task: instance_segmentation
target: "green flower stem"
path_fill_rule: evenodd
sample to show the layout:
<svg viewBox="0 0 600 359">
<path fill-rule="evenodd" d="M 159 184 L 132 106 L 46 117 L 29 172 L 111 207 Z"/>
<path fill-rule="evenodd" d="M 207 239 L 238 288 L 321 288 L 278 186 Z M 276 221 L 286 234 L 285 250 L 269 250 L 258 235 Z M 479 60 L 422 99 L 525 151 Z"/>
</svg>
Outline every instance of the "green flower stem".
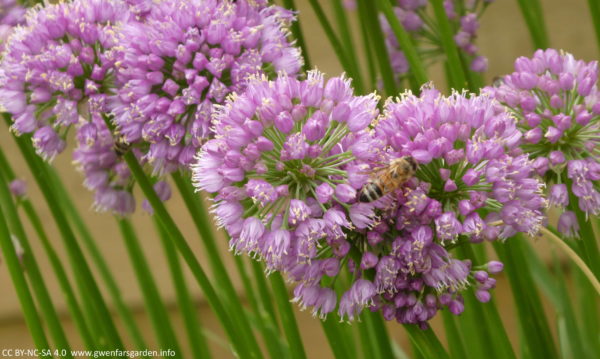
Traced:
<svg viewBox="0 0 600 359">
<path fill-rule="evenodd" d="M 358 325 L 366 325 L 369 331 L 373 336 L 373 343 L 377 349 L 383 359 L 388 358 L 394 357 L 390 339 L 380 312 L 374 313 L 367 308 L 364 309 L 362 317 L 365 319 L 365 322 Z"/>
<path fill-rule="evenodd" d="M 88 350 L 94 350 L 96 346 L 85 319 L 65 270 L 58 255 L 52 246 L 46 234 L 41 221 L 30 201 L 25 198 L 21 204 L 31 224 L 40 240 L 57 278 L 61 289 L 65 296 L 68 309 L 72 319 L 82 339 L 83 343 Z"/>
<path fill-rule="evenodd" d="M 596 291 L 600 297 L 600 283 L 589 268 L 581 258 L 577 255 L 578 254 L 562 240 L 552 232 L 544 227 L 541 227 L 540 231 L 544 234 L 545 238 L 549 240 L 554 244 L 578 267 L 585 276 Z"/>
<path fill-rule="evenodd" d="M 410 67 L 411 72 L 419 86 L 420 86 L 428 81 L 427 73 L 419 56 L 417 50 L 408 34 L 399 21 L 393 10 L 390 2 L 385 0 L 377 0 L 376 2 L 379 8 L 384 14 L 397 39 Z M 413 90 L 418 91 L 418 88 Z"/>
<path fill-rule="evenodd" d="M 145 173 L 132 152 L 130 150 L 124 157 L 133 175 L 155 212 L 155 215 L 182 256 L 187 264 L 197 282 L 203 291 L 208 302 L 223 326 L 232 344 L 236 350 L 236 354 L 241 358 L 258 358 L 262 357 L 260 351 L 255 343 L 247 343 L 247 339 L 238 333 L 251 330 L 248 328 L 236 328 L 221 299 L 216 292 L 187 242 L 162 202 L 158 197 Z M 231 316 L 238 316 L 241 309 L 234 306 L 230 306 Z"/>
<path fill-rule="evenodd" d="M 275 307 L 271 304 L 273 300 L 266 281 L 265 274 L 263 267 L 260 263 L 254 260 L 250 259 L 255 282 L 258 289 L 259 297 L 261 302 L 264 310 L 268 313 L 270 319 L 274 326 L 277 330 L 279 329 Z"/>
<path fill-rule="evenodd" d="M 358 70 L 353 67 L 352 63 L 349 59 L 349 55 L 346 51 L 337 37 L 318 0 L 308 0 L 323 29 L 339 61 L 343 68 L 350 77 L 354 79 L 359 79 L 357 72 Z M 362 92 L 362 89 L 357 86 L 361 83 L 359 82 L 354 84 L 358 92 Z"/>
<path fill-rule="evenodd" d="M 531 37 L 533 45 L 535 49 L 545 49 L 549 47 L 549 43 L 541 6 L 538 0 L 517 0 L 520 9 L 525 21 Z"/>
<path fill-rule="evenodd" d="M 61 204 L 63 209 L 74 228 L 78 233 L 86 250 L 90 257 L 107 289 L 117 312 L 131 338 L 135 348 L 139 350 L 146 350 L 148 347 L 129 308 L 122 297 L 121 292 L 105 260 L 96 243 L 76 208 L 70 196 L 64 187 L 63 183 L 52 168 L 47 168 L 53 180 L 54 189 L 61 200 Z"/>
<path fill-rule="evenodd" d="M 34 254 L 12 199 L 5 176 L 0 173 L 0 203 L 6 216 L 5 218 L 9 225 L 10 229 L 22 246 L 24 250 L 23 266 L 28 274 L 30 284 L 43 317 L 47 323 L 49 332 L 57 349 L 60 350 L 66 349 L 67 353 L 66 357 L 72 358 L 70 351 L 71 348 L 67 339 L 54 305 L 52 301 Z"/>
<path fill-rule="evenodd" d="M 27 326 L 30 332 L 36 348 L 44 353 L 44 351 L 49 349 L 49 345 L 43 329 L 41 320 L 36 310 L 34 302 L 26 282 L 21 265 L 17 256 L 13 245 L 8 227 L 5 220 L 4 212 L 0 206 L 0 244 L 4 257 L 7 266 L 20 303 Z M 45 357 L 52 357 L 52 355 L 42 355 Z"/>
<path fill-rule="evenodd" d="M 468 358 L 466 350 L 463 343 L 462 334 L 467 334 L 460 331 L 457 326 L 455 320 L 455 316 L 448 310 L 442 310 L 441 312 L 444 324 L 444 327 L 451 356 L 454 358 Z"/>
<path fill-rule="evenodd" d="M 300 25 L 300 21 L 294 21 L 291 26 L 291 30 L 295 40 L 300 48 L 302 52 L 302 56 L 304 59 L 304 70 L 306 71 L 312 68 L 307 47 L 304 40 L 304 36 Z M 294 0 L 283 0 L 284 7 L 291 10 L 298 11 Z"/>
<path fill-rule="evenodd" d="M 573 271 L 573 286 L 569 288 L 571 292 L 575 292 L 575 299 L 574 299 L 578 314 L 580 314 L 578 324 L 580 325 L 579 330 L 582 335 L 582 348 L 586 355 L 580 357 L 587 358 L 595 358 L 600 357 L 600 343 L 598 340 L 598 333 L 600 333 L 600 324 L 598 320 L 600 316 L 598 305 L 598 296 L 594 293 L 594 289 L 589 285 L 589 281 L 584 277 L 580 271 Z M 574 356 L 572 358 L 578 358 Z"/>
<path fill-rule="evenodd" d="M 450 359 L 448 354 L 436 336 L 432 329 L 422 330 L 417 325 L 405 324 L 404 327 L 408 335 L 410 340 L 419 351 L 424 358 L 431 359 Z"/>
<path fill-rule="evenodd" d="M 155 225 L 160 237 L 162 245 L 166 255 L 177 298 L 178 307 L 182 315 L 193 357 L 198 358 L 211 358 L 211 356 L 206 338 L 202 331 L 196 306 L 187 286 L 176 249 L 170 241 L 167 233 L 156 219 L 154 219 Z"/>
<path fill-rule="evenodd" d="M 557 358 L 558 354 L 543 309 L 538 293 L 529 268 L 528 258 L 524 256 L 524 252 L 521 242 L 527 240 L 524 236 L 518 235 L 509 239 L 504 243 L 494 243 L 494 248 L 500 259 L 505 264 L 504 269 L 510 283 L 515 304 L 520 318 L 519 322 L 522 334 L 532 357 L 549 358 Z"/>
<path fill-rule="evenodd" d="M 76 297 L 64 268 L 59 257 L 48 238 L 41 221 L 30 200 L 26 198 L 21 198 L 19 202 L 28 218 L 35 232 L 40 240 L 60 285 L 61 289 L 65 296 L 68 309 L 71 316 L 82 338 L 85 347 L 89 350 L 95 350 L 95 343 L 86 323 Z M 13 181 L 16 177 L 1 148 L 0 149 L 0 172 L 6 176 L 8 181 Z M 26 252 L 32 252 L 26 248 Z"/>
<path fill-rule="evenodd" d="M 391 66 L 388 52 L 385 45 L 383 32 L 380 25 L 379 18 L 375 2 L 371 1 L 357 1 L 358 12 L 369 34 L 369 40 L 372 45 L 374 54 L 378 64 L 379 70 L 385 91 L 387 96 L 395 96 L 397 93 L 397 88 L 395 80 L 395 75 Z M 381 1 L 386 3 L 386 0 Z"/>
<path fill-rule="evenodd" d="M 241 335 L 243 336 L 255 355 L 260 355 L 260 350 L 250 327 L 247 316 L 243 313 L 243 307 L 238 294 L 234 288 L 220 254 L 216 245 L 217 241 L 211 228 L 212 228 L 207 212 L 201 201 L 200 197 L 194 193 L 194 191 L 189 182 L 183 179 L 180 173 L 174 172 L 172 177 L 178 189 L 191 216 L 204 245 L 208 255 L 208 259 L 215 277 L 219 284 L 217 290 L 221 290 L 225 299 L 223 301 L 233 315 L 233 319 L 242 331 Z"/>
<path fill-rule="evenodd" d="M 46 166 L 41 163 L 41 159 L 35 154 L 29 142 L 30 136 L 15 137 L 15 140 L 39 186 L 60 232 L 72 266 L 81 295 L 87 297 L 89 305 L 93 308 L 98 326 L 103 332 L 98 342 L 113 350 L 118 349 L 123 349 L 123 345 L 101 293 L 88 266 L 80 247 L 62 209 L 56 192 L 52 185 L 52 178 Z M 5 120 L 10 123 L 10 119 L 5 116 Z"/>
<path fill-rule="evenodd" d="M 292 358 L 301 359 L 307 358 L 306 356 L 302 342 L 299 329 L 294 315 L 292 307 L 288 298 L 288 293 L 283 278 L 279 272 L 273 272 L 269 277 L 274 293 L 274 297 L 278 307 L 283 330 L 290 346 L 290 353 Z"/>
<path fill-rule="evenodd" d="M 352 32 L 347 17 L 348 13 L 344 8 L 342 4 L 342 0 L 332 0 L 333 11 L 335 15 L 339 32 L 341 36 L 341 40 L 344 45 L 348 59 L 354 71 L 355 78 L 354 76 L 352 79 L 354 86 L 358 93 L 364 93 L 364 88 L 360 68 L 358 62 L 358 55 L 352 39 Z"/>
<path fill-rule="evenodd" d="M 600 3 L 596 0 L 588 0 L 589 10 L 590 8 L 590 14 L 592 18 L 593 23 L 596 36 L 597 44 L 599 52 L 600 50 Z"/>
<path fill-rule="evenodd" d="M 453 37 L 453 32 L 447 16 L 444 9 L 443 0 L 433 0 L 431 1 L 439 29 L 441 44 L 446 54 L 448 69 L 450 72 L 450 76 L 453 81 L 451 87 L 458 90 L 469 87 L 465 73 L 463 69 L 458 49 Z"/>
<path fill-rule="evenodd" d="M 280 336 L 278 329 L 276 316 L 273 310 L 272 302 L 267 287 L 263 288 L 259 285 L 258 292 L 261 298 L 261 302 L 259 303 L 249 275 L 245 267 L 244 258 L 239 255 L 234 255 L 233 257 L 244 287 L 247 299 L 253 312 L 257 318 L 253 322 L 261 332 L 268 351 L 271 358 L 279 358 L 287 355 L 289 358 L 289 353 L 285 353 L 287 348 L 281 345 L 280 341 L 274 339 Z M 255 275 L 256 281 L 261 280 L 264 282 L 264 275 L 258 262 L 251 260 L 253 267 L 258 266 L 260 275 Z M 268 293 L 263 293 L 264 289 Z"/>
<path fill-rule="evenodd" d="M 594 355 L 584 355 L 585 349 L 588 343 L 595 343 L 592 337 L 588 342 L 582 335 L 577 323 L 577 319 L 569 293 L 567 286 L 568 280 L 564 275 L 561 262 L 556 255 L 553 255 L 554 269 L 556 274 L 552 282 L 553 287 L 556 291 L 554 294 L 559 297 L 558 303 L 553 303 L 556 307 L 558 327 L 557 329 L 561 353 L 562 358 L 575 358 L 598 357 L 599 352 Z M 584 311 L 584 321 L 586 316 L 591 316 L 593 322 L 597 322 L 597 312 L 595 300 L 592 300 L 593 303 L 592 308 L 581 307 Z M 541 265 L 544 272 L 548 272 L 546 265 L 542 263 Z M 587 292 L 591 298 L 595 299 L 596 295 L 592 293 Z M 588 287 L 586 282 L 578 288 Z M 586 309 L 591 309 L 591 312 L 585 312 Z M 598 333 L 597 329 L 591 333 Z M 527 250 L 533 250 L 528 246 Z"/>
<path fill-rule="evenodd" d="M 511 358 L 516 358 L 504 326 L 498 314 L 494 301 L 487 303 L 481 303 L 476 298 L 473 290 L 464 293 L 465 306 L 466 310 L 461 316 L 461 320 L 470 330 L 470 338 L 473 343 L 472 347 L 477 350 L 480 356 L 487 356 L 500 359 Z M 469 259 L 474 263 L 481 263 L 470 244 L 466 244 L 456 248 L 462 258 Z"/>
<path fill-rule="evenodd" d="M 570 190 L 569 192 L 569 202 L 568 209 L 574 212 L 576 216 L 580 229 L 579 230 L 580 239 L 576 241 L 579 248 L 580 255 L 587 265 L 592 271 L 596 278 L 600 278 L 600 255 L 596 236 L 593 227 L 589 218 L 578 206 L 579 200 Z M 569 180 L 566 185 L 570 188 L 572 184 Z"/>
<path fill-rule="evenodd" d="M 377 87 L 377 72 L 375 56 L 372 42 L 368 27 L 368 23 L 364 16 L 357 16 L 360 24 L 361 39 L 363 44 L 362 50 L 365 55 L 367 65 L 367 69 L 369 76 L 369 86 L 366 86 L 365 91 L 371 91 Z"/>
<path fill-rule="evenodd" d="M 367 313 L 363 311 L 360 315 L 360 323 L 357 324 L 358 334 L 361 340 L 361 347 L 364 358 L 384 359 L 380 350 L 377 344 L 377 340 L 372 326 L 370 320 L 366 317 Z"/>
<path fill-rule="evenodd" d="M 150 267 L 144 256 L 143 251 L 133 227 L 128 219 L 117 219 L 118 225 L 132 265 L 142 292 L 147 312 L 157 337 L 157 341 L 161 349 L 171 349 L 180 354 L 179 346 L 171 325 L 168 313 L 159 293 L 158 289 L 150 271 Z"/>
<path fill-rule="evenodd" d="M 321 321 L 322 328 L 328 340 L 328 342 L 332 350 L 333 354 L 336 359 L 343 359 L 354 358 L 356 357 L 355 353 L 349 351 L 348 343 L 344 340 L 346 339 L 343 334 L 341 330 L 340 325 L 335 320 L 331 314 L 326 319 Z"/>
<path fill-rule="evenodd" d="M 555 308 L 557 313 L 558 329 L 558 334 L 562 358 L 576 358 L 599 357 L 600 351 L 594 356 L 592 353 L 584 354 L 586 349 L 590 343 L 594 343 L 593 335 L 599 331 L 595 330 L 586 330 L 578 327 L 578 321 L 570 294 L 573 291 L 568 288 L 566 284 L 568 282 L 563 274 L 564 269 L 555 255 L 555 267 L 554 274 L 551 274 L 546 264 L 541 260 L 532 247 L 529 241 L 524 240 L 520 249 L 523 251 L 523 255 L 527 260 L 530 272 L 536 283 Z M 582 305 L 578 306 L 584 314 L 584 322 L 587 317 L 592 318 L 592 322 L 596 322 L 597 315 L 596 303 L 590 307 L 586 307 Z M 585 283 L 574 287 L 581 289 L 585 288 L 585 297 L 590 297 L 594 303 L 597 297 L 593 289 L 589 286 L 587 279 Z M 592 333 L 589 339 L 585 337 L 588 333 Z M 549 231 L 555 232 L 549 225 Z M 558 232 L 554 235 L 559 235 Z M 597 327 L 596 323 L 593 326 Z"/>
</svg>

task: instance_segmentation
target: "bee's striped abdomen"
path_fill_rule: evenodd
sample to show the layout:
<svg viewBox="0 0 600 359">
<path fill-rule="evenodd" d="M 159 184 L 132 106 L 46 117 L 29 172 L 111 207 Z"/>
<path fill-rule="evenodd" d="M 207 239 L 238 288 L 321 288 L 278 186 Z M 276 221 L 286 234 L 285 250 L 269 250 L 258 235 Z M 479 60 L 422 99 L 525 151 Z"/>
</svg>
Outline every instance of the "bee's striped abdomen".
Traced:
<svg viewBox="0 0 600 359">
<path fill-rule="evenodd" d="M 374 201 L 378 199 L 383 196 L 383 191 L 381 187 L 376 183 L 374 182 L 370 182 L 363 187 L 360 193 L 359 200 L 361 202 L 370 202 Z"/>
</svg>

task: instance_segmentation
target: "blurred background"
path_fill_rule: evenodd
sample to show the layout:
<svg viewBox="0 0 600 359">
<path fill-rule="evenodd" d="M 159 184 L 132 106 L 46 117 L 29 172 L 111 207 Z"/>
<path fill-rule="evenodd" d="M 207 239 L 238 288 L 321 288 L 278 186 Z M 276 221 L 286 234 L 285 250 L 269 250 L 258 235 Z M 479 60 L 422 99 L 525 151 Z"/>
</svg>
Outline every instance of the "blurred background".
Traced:
<svg viewBox="0 0 600 359">
<path fill-rule="evenodd" d="M 142 297 L 117 228 L 116 222 L 110 214 L 95 213 L 91 207 L 92 194 L 82 186 L 82 177 L 71 164 L 70 150 L 55 159 L 54 164 L 101 249 L 118 281 L 124 299 L 133 310 L 148 341 L 152 343 L 153 335 L 149 322 L 144 312 Z M 482 19 L 477 44 L 480 48 L 480 53 L 489 59 L 489 69 L 485 75 L 487 84 L 496 76 L 512 72 L 514 60 L 519 56 L 531 56 L 533 52 L 531 42 L 516 0 L 496 0 L 487 10 Z M 552 47 L 572 53 L 576 58 L 588 61 L 599 58 L 586 0 L 541 0 Z M 149 215 L 141 209 L 142 194 L 136 193 L 138 209 L 132 218 L 164 300 L 172 314 L 174 326 L 183 342 L 185 337 L 182 322 L 177 310 L 173 287 L 164 255 Z M 19 303 L 5 265 L 0 264 L 0 348 L 30 348 L 34 347 L 20 313 Z M 307 0 L 295 0 L 300 11 L 299 17 L 313 65 L 330 76 L 339 75 L 342 70 Z M 65 258 L 55 225 L 47 208 L 10 135 L 4 125 L 0 125 L 0 142 L 17 174 L 29 183 L 29 194 L 61 255 Z M 312 318 L 309 312 L 299 312 L 297 316 L 307 354 L 311 358 L 328 358 L 332 357 L 318 319 Z M 192 278 L 188 275 L 190 287 L 195 295 L 201 322 L 207 330 L 212 352 L 216 358 L 232 358 L 230 351 L 218 339 L 210 341 L 210 335 L 221 336 L 220 328 Z M 75 329 L 67 316 L 64 300 L 48 263 L 39 247 L 33 247 L 43 272 L 48 274 L 46 278 L 57 308 L 63 316 L 68 333 L 75 350 L 82 347 Z M 512 341 L 518 342 L 514 308 L 509 286 L 500 275 L 497 289 L 493 291 L 494 300 L 499 304 L 500 313 Z M 205 257 L 197 234 L 181 200 L 174 190 L 174 197 L 166 204 L 202 262 Z M 388 323 L 390 332 L 404 351 L 411 352 L 401 326 L 395 323 Z M 532 240 L 536 249 L 546 260 L 552 257 L 552 247 L 542 239 Z M 430 67 L 429 77 L 442 88 L 445 88 L 441 67 Z M 220 232 L 224 256 L 234 278 L 232 254 L 227 252 L 227 243 Z M 441 328 L 441 321 L 439 316 L 432 324 L 434 328 Z M 547 306 L 547 312 L 551 319 L 554 311 Z M 330 11 L 328 1 L 322 1 L 326 10 Z M 39 244 L 37 240 L 32 240 L 34 245 Z M 438 332 L 443 339 L 443 330 Z"/>
</svg>

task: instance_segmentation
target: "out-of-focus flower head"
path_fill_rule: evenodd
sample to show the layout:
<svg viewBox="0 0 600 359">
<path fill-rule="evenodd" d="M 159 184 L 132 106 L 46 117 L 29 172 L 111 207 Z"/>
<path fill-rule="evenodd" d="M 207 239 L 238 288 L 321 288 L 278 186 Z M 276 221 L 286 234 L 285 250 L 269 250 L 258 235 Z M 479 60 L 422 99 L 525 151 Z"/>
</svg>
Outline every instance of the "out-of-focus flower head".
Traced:
<svg viewBox="0 0 600 359">
<path fill-rule="evenodd" d="M 125 4 L 118 0 L 74 0 L 76 1 L 34 7 L 28 12 L 26 25 L 16 28 L 6 44 L 5 52 L 0 65 L 0 105 L 13 116 L 14 122 L 11 128 L 16 134 L 33 133 L 32 140 L 38 154 L 49 160 L 64 150 L 67 132 L 72 127 L 76 128 L 79 145 L 75 154 L 75 160 L 85 175 L 87 185 L 96 191 L 96 206 L 100 209 L 126 213 L 132 208 L 133 198 L 126 188 L 120 185 L 128 180 L 128 172 L 116 170 L 117 156 L 112 149 L 112 138 L 100 115 L 106 108 L 106 98 L 111 91 L 114 74 L 113 67 L 118 58 L 118 51 L 114 50 L 117 27 L 131 18 Z M 107 191 L 111 192 L 110 200 L 100 197 Z"/>
<path fill-rule="evenodd" d="M 375 139 L 367 127 L 376 119 L 378 98 L 374 95 L 354 96 L 348 79 L 339 76 L 325 81 L 321 73 L 311 70 L 304 81 L 281 75 L 275 80 L 258 79 L 251 81 L 243 94 L 230 96 L 222 107 L 218 108 L 214 123 L 215 138 L 204 144 L 193 167 L 193 178 L 198 189 L 217 194 L 213 211 L 218 221 L 231 236 L 230 247 L 237 253 L 247 253 L 263 260 L 269 271 L 281 271 L 288 274 L 289 279 L 296 282 L 295 299 L 303 307 L 312 307 L 315 315 L 323 316 L 336 309 L 338 298 L 326 277 L 334 277 L 349 264 L 350 253 L 359 250 L 349 236 L 350 229 L 367 227 L 375 222 L 373 211 L 377 203 L 358 203 L 358 192 L 368 180 L 368 175 L 361 174 L 383 151 L 383 141 Z M 353 319 L 365 307 L 372 303 L 375 293 L 375 285 L 370 279 L 358 278 L 342 296 L 338 311 L 341 316 Z"/>
<path fill-rule="evenodd" d="M 8 37 L 14 27 L 18 25 L 23 24 L 25 20 L 26 9 L 15 0 L 0 0 L 0 49 L 2 49 L 5 41 Z"/>
<path fill-rule="evenodd" d="M 25 197 L 27 193 L 27 185 L 25 181 L 21 179 L 16 179 L 12 181 L 11 181 L 9 185 L 10 192 L 16 197 Z"/>
<path fill-rule="evenodd" d="M 470 69 L 476 72 L 483 72 L 487 70 L 487 58 L 478 54 L 478 49 L 475 43 L 479 26 L 479 18 L 487 7 L 490 1 L 469 1 L 460 6 L 455 6 L 458 1 L 452 0 L 444 0 L 444 7 L 452 28 L 455 30 L 454 39 L 466 61 L 470 62 Z M 398 0 L 394 11 L 404 28 L 415 41 L 425 63 L 429 64 L 437 61 L 444 53 L 437 28 L 432 27 L 431 16 L 428 12 L 428 0 Z M 399 80 L 409 72 L 409 66 L 404 54 L 385 16 L 381 15 L 380 20 L 385 37 L 386 46 L 394 72 Z"/>
<path fill-rule="evenodd" d="M 600 167 L 598 152 L 600 124 L 600 93 L 597 88 L 598 70 L 596 61 L 587 63 L 576 59 L 570 54 L 551 49 L 536 51 L 532 58 L 520 57 L 515 61 L 515 72 L 505 76 L 494 87 L 488 87 L 483 90 L 505 105 L 517 120 L 519 129 L 523 132 L 522 150 L 532 158 L 534 168 L 548 185 L 548 197 L 551 205 L 561 208 L 576 206 L 587 214 L 600 214 L 600 195 L 599 191 Z M 559 226 L 564 234 L 576 234 L 577 230 L 573 231 L 573 213 L 565 212 Z M 569 203 L 575 198 L 578 203 Z"/>
<path fill-rule="evenodd" d="M 418 163 L 418 169 L 412 179 L 398 191 L 388 194 L 379 200 L 389 200 L 389 207 L 374 210 L 381 223 L 361 235 L 371 247 L 370 251 L 379 255 L 370 261 L 375 264 L 375 287 L 379 296 L 373 307 L 381 309 L 385 318 L 427 327 L 427 320 L 433 317 L 439 308 L 446 307 L 454 314 L 460 314 L 464 308 L 461 292 L 472 285 L 479 300 L 486 303 L 490 298 L 489 290 L 494 287 L 495 280 L 487 275 L 498 272 L 498 265 L 474 266 L 470 261 L 457 259 L 448 253 L 449 248 L 468 243 L 507 238 L 518 232 L 536 234 L 543 221 L 542 210 L 546 203 L 542 196 L 542 183 L 536 179 L 530 160 L 517 149 L 520 137 L 515 120 L 489 97 L 455 93 L 446 98 L 433 88 L 424 88 L 419 98 L 407 92 L 397 101 L 388 101 L 383 114 L 375 128 L 377 138 L 386 139 L 388 161 L 408 155 Z M 384 248 L 392 248 L 391 253 L 386 253 Z"/>
<path fill-rule="evenodd" d="M 287 27 L 295 18 L 293 13 L 277 6 L 267 6 L 265 1 L 170 0 L 154 4 L 152 10 L 143 23 L 133 22 L 123 28 L 120 47 L 125 53 L 123 61 L 119 63 L 118 82 L 122 84 L 112 105 L 116 123 L 125 141 L 139 149 L 143 159 L 151 164 L 154 174 L 161 175 L 190 165 L 197 150 L 211 134 L 210 123 L 214 105 L 222 102 L 230 92 L 243 90 L 249 77 L 282 71 L 290 75 L 297 74 L 302 64 L 300 53 L 289 39 Z"/>
</svg>

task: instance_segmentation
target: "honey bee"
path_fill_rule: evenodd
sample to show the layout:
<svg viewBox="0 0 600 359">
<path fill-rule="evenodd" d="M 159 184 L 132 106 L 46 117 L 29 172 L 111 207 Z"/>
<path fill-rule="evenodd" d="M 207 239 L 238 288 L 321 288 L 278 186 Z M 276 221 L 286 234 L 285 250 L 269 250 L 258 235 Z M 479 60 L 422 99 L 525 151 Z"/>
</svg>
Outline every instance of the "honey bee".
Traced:
<svg viewBox="0 0 600 359">
<path fill-rule="evenodd" d="M 129 150 L 131 146 L 123 137 L 119 137 L 115 142 L 113 145 L 113 149 L 117 156 L 119 157 L 123 157 Z"/>
<path fill-rule="evenodd" d="M 369 182 L 362 187 L 359 193 L 359 202 L 372 202 L 395 190 L 412 178 L 415 174 L 418 167 L 416 162 L 412 156 L 404 156 L 393 160 L 386 166 L 372 172 L 372 177 Z"/>
</svg>

